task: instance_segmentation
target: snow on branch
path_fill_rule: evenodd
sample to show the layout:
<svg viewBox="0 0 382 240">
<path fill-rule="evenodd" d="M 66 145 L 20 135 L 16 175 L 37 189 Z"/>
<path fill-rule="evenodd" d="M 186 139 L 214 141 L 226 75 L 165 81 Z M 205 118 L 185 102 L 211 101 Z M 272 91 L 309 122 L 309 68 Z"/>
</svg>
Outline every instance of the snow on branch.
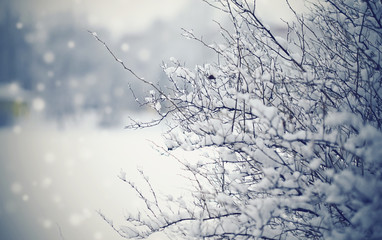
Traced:
<svg viewBox="0 0 382 240">
<path fill-rule="evenodd" d="M 183 30 L 185 37 L 195 40 L 216 54 L 217 61 L 196 66 L 191 70 L 174 58 L 163 66 L 170 83 L 166 93 L 157 86 L 138 76 L 113 54 L 107 45 L 96 34 L 92 35 L 105 46 L 114 59 L 139 80 L 145 83 L 160 96 L 150 93 L 146 102 L 160 113 L 160 118 L 147 123 L 135 121 L 131 128 L 148 127 L 169 119 L 168 129 L 164 134 L 166 147 L 160 147 L 161 152 L 182 164 L 185 176 L 193 186 L 188 197 L 161 196 L 141 171 L 145 186 L 137 186 L 125 176 L 121 177 L 145 204 L 139 214 L 126 217 L 126 226 L 117 230 L 123 237 L 143 239 L 160 230 L 183 239 L 382 239 L 382 233 L 382 149 L 382 27 L 380 10 L 382 6 L 380 1 L 342 0 L 337 1 L 323 0 L 310 2 L 310 13 L 299 14 L 287 3 L 296 20 L 286 24 L 287 37 L 280 37 L 262 22 L 255 11 L 257 1 L 241 0 L 204 0 L 212 7 L 219 9 L 229 17 L 231 26 L 218 25 L 223 43 L 208 43 L 192 31 Z M 172 151 L 201 151 L 204 157 L 179 161 Z"/>
</svg>

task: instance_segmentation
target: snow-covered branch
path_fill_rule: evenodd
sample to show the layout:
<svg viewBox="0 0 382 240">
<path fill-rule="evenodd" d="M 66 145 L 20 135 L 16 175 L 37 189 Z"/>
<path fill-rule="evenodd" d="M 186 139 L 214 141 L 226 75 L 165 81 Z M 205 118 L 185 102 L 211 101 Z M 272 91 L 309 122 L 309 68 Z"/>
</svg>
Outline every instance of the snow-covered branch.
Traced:
<svg viewBox="0 0 382 240">
<path fill-rule="evenodd" d="M 186 239 L 382 239 L 382 191 L 382 74 L 382 35 L 381 4 L 379 0 L 364 1 L 360 0 L 316 1 L 310 3 L 311 13 L 300 15 L 287 3 L 296 17 L 296 22 L 287 23 L 288 33 L 285 39 L 272 32 L 256 15 L 256 1 L 210 0 L 209 5 L 222 10 L 231 18 L 232 27 L 219 25 L 224 42 L 211 44 L 198 37 L 191 31 L 185 31 L 186 37 L 197 41 L 216 52 L 217 62 L 196 66 L 193 70 L 183 66 L 175 58 L 163 67 L 171 85 L 168 90 L 172 95 L 166 94 L 158 87 L 138 76 L 137 79 L 148 83 L 162 98 L 148 98 L 146 102 L 160 113 L 161 118 L 148 123 L 135 122 L 132 126 L 136 128 L 150 126 L 169 118 L 171 124 L 165 135 L 167 149 L 162 149 L 169 157 L 176 148 L 186 151 L 200 150 L 205 152 L 206 157 L 201 160 L 180 161 L 194 187 L 191 197 L 162 201 L 146 177 L 142 174 L 149 189 L 149 194 L 143 193 L 137 185 L 122 177 L 144 202 L 146 209 L 142 209 L 141 214 L 127 217 L 127 227 L 118 230 L 125 238 L 144 238 L 157 231 L 167 231 Z M 97 40 L 104 44 L 115 59 L 130 73 L 135 74 L 120 61 L 96 35 Z M 155 104 L 158 100 L 172 107 L 162 108 Z"/>
</svg>

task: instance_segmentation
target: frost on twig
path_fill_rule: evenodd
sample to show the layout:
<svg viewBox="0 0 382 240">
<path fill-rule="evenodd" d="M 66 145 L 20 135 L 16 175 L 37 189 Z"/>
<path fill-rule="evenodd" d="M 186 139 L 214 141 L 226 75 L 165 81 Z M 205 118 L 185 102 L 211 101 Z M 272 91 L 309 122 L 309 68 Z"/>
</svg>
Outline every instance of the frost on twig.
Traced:
<svg viewBox="0 0 382 240">
<path fill-rule="evenodd" d="M 103 40 L 94 32 L 88 31 L 90 33 L 96 38 L 96 40 L 103 44 L 104 46 L 114 59 L 117 62 L 122 65 L 123 69 L 127 70 L 130 74 L 131 74 L 138 80 L 151 87 L 157 92 L 158 92 L 161 97 L 160 99 L 155 99 L 155 103 L 153 108 L 158 112 L 156 113 L 160 113 L 160 112 L 157 108 L 159 102 L 160 105 L 160 101 L 167 100 L 170 104 L 171 108 L 168 110 L 166 115 L 171 112 L 175 112 L 178 114 L 182 115 L 184 114 L 173 99 L 162 90 L 156 85 L 152 82 L 146 80 L 145 78 L 141 77 L 134 71 L 130 68 L 126 66 L 124 62 L 115 55 L 115 54 Z M 150 122 L 145 123 L 144 126 L 148 127 L 149 126 L 155 126 L 165 118 L 165 116 L 162 116 L 158 119 L 153 121 L 152 123 Z M 132 126 L 129 125 L 125 127 L 127 128 L 139 128 L 141 127 L 135 124 L 131 125 Z M 188 121 L 187 117 L 183 116 L 186 122 L 187 121 Z"/>
</svg>

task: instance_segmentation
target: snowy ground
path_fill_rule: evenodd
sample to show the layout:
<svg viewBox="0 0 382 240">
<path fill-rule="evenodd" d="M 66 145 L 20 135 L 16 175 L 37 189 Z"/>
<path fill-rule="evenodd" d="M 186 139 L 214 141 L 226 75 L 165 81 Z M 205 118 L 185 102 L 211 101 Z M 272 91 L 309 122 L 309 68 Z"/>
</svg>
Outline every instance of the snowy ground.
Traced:
<svg viewBox="0 0 382 240">
<path fill-rule="evenodd" d="M 154 149 L 147 138 L 161 144 L 160 131 L 151 129 L 140 131 L 124 130 L 123 126 L 113 129 L 101 129 L 91 124 L 92 121 L 85 120 L 81 123 L 71 124 L 63 129 L 44 121 L 31 120 L 16 126 L 0 129 L 0 239 L 17 240 L 37 239 L 41 240 L 50 239 L 68 239 L 72 240 L 95 239 L 121 239 L 95 211 L 100 210 L 118 223 L 123 217 L 124 212 L 137 208 L 139 202 L 129 187 L 117 177 L 122 169 L 127 172 L 127 178 L 138 181 L 137 167 L 144 169 L 156 186 L 166 191 L 175 192 L 180 189 L 179 170 L 173 160 L 163 157 Z M 164 239 L 160 235 L 150 239 Z"/>
</svg>

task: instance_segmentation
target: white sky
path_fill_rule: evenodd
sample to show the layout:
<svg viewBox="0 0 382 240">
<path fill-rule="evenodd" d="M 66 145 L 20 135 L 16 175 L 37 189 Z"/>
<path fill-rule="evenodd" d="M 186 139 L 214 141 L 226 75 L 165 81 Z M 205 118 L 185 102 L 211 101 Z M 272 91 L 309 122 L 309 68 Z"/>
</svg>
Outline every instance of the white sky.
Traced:
<svg viewBox="0 0 382 240">
<path fill-rule="evenodd" d="M 159 20 L 168 21 L 180 16 L 183 11 L 191 11 L 204 12 L 199 9 L 209 7 L 200 0 L 107 0 L 13 0 L 17 5 L 18 11 L 20 11 L 25 19 L 30 17 L 37 18 L 54 15 L 58 13 L 70 11 L 77 17 L 82 16 L 79 20 L 87 19 L 88 23 L 78 23 L 85 25 L 105 27 L 115 34 L 128 33 L 136 33 L 144 31 L 154 22 Z M 280 18 L 287 19 L 291 19 L 291 14 L 284 0 L 257 0 L 257 6 L 258 12 L 264 20 L 270 23 L 278 23 Z M 303 5 L 301 0 L 290 0 L 291 4 L 296 7 L 297 10 L 301 10 Z M 211 18 L 216 19 L 216 16 L 199 16 L 206 19 Z"/>
<path fill-rule="evenodd" d="M 174 17 L 183 10 L 190 0 L 129 0 L 42 0 L 14 0 L 17 5 L 17 10 L 21 12 L 24 20 L 27 20 L 31 17 L 35 19 L 53 15 L 65 12 L 72 12 L 75 17 L 83 16 L 89 23 L 79 23 L 84 25 L 89 24 L 95 26 L 105 27 L 113 32 L 117 32 L 134 33 L 143 31 L 149 27 L 154 21 L 161 20 L 169 20 Z"/>
</svg>

